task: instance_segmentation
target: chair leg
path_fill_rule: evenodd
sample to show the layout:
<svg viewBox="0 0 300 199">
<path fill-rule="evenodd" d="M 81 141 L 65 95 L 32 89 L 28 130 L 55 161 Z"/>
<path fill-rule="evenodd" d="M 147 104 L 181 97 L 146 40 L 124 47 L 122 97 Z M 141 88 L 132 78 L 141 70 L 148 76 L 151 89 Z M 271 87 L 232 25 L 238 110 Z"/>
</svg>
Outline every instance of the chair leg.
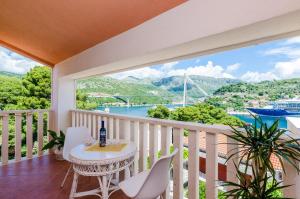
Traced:
<svg viewBox="0 0 300 199">
<path fill-rule="evenodd" d="M 79 174 L 75 172 L 74 173 L 74 174 L 72 186 L 69 198 L 72 199 L 73 199 L 77 189 L 78 179 Z"/>
<path fill-rule="evenodd" d="M 70 164 L 69 169 L 68 167 L 67 173 L 66 173 L 64 178 L 61 184 L 61 187 L 62 189 L 64 185 L 67 178 L 69 174 L 71 169 L 72 169 L 72 164 Z"/>
</svg>

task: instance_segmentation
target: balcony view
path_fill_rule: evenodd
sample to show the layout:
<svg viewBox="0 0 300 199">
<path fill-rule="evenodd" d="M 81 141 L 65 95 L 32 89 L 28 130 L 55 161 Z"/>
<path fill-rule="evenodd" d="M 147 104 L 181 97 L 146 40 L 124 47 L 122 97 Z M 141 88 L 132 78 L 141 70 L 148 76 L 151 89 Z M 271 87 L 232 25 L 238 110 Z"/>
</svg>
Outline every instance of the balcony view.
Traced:
<svg viewBox="0 0 300 199">
<path fill-rule="evenodd" d="M 0 199 L 44 198 L 57 198 L 148 199 L 153 198 L 172 199 L 225 199 L 229 198 L 254 199 L 299 198 L 300 124 L 300 21 L 300 2 L 290 0 L 268 1 L 247 1 L 243 3 L 233 0 L 227 2 L 190 0 L 143 1 L 92 1 L 88 3 L 81 0 L 71 3 L 65 0 L 58 2 L 23 2 L 3 0 L 0 4 L 0 75 Z"/>
</svg>

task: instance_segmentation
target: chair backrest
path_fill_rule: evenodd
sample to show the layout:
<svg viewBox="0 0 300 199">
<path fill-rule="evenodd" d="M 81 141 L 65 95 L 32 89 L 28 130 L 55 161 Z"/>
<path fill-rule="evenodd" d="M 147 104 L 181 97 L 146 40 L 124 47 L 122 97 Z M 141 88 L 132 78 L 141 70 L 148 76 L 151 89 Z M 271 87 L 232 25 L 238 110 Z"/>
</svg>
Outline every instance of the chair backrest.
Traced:
<svg viewBox="0 0 300 199">
<path fill-rule="evenodd" d="M 64 145 L 63 152 L 63 157 L 65 160 L 69 160 L 69 155 L 72 149 L 76 146 L 80 144 L 83 144 L 90 136 L 89 129 L 85 127 L 69 127 L 66 132 Z"/>
<path fill-rule="evenodd" d="M 171 155 L 162 157 L 153 165 L 150 171 L 148 176 L 140 190 L 136 196 L 135 199 L 151 199 L 155 198 L 163 193 L 166 189 L 169 183 L 170 179 L 170 166 L 172 161 L 174 157 L 178 151 L 178 149 L 174 149 L 173 153 Z"/>
</svg>

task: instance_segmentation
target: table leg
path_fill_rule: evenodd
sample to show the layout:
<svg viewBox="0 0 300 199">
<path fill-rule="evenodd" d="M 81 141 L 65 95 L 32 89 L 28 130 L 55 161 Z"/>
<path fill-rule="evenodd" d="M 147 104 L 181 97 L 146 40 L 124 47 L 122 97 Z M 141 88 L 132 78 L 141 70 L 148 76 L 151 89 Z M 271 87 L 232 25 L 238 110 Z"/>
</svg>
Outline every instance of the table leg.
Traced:
<svg viewBox="0 0 300 199">
<path fill-rule="evenodd" d="M 107 180 L 108 180 L 106 175 L 102 176 L 102 198 L 104 199 L 108 199 L 108 194 L 109 189 L 108 185 L 109 187 Z"/>
<path fill-rule="evenodd" d="M 75 172 L 74 173 L 74 174 L 72 186 L 69 198 L 72 199 L 73 199 L 77 189 L 78 179 L 79 174 Z"/>
</svg>

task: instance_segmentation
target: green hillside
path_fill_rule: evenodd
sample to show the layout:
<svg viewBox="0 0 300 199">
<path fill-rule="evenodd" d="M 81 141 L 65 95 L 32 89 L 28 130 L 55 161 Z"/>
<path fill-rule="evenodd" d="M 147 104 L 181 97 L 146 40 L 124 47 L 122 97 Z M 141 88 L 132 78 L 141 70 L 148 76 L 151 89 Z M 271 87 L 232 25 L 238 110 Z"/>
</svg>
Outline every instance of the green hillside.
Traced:
<svg viewBox="0 0 300 199">
<path fill-rule="evenodd" d="M 83 92 L 87 93 L 91 96 L 100 96 L 102 97 L 93 99 L 101 104 L 104 103 L 116 103 L 118 102 L 123 103 L 122 100 L 109 97 L 104 96 L 118 96 L 122 99 L 127 100 L 125 99 L 129 97 L 130 103 L 139 104 L 152 104 L 169 103 L 174 100 L 176 96 L 170 92 L 147 83 L 139 83 L 129 80 L 125 80 L 127 79 L 122 80 L 114 79 L 110 77 L 94 77 L 78 81 L 77 88 Z"/>
<path fill-rule="evenodd" d="M 222 106 L 226 108 L 237 110 L 242 110 L 246 107 L 262 107 L 267 105 L 269 101 L 274 101 L 284 99 L 296 98 L 300 97 L 300 78 L 294 78 L 296 79 L 279 80 L 269 81 L 265 81 L 257 83 L 246 83 L 242 82 L 235 84 L 224 86 L 220 88 L 214 92 L 214 97 L 208 100 L 211 103 L 215 105 Z"/>
<path fill-rule="evenodd" d="M 182 76 L 175 76 L 158 79 L 145 78 L 143 79 L 130 76 L 120 80 L 109 77 L 94 77 L 87 79 L 78 81 L 78 89 L 83 92 L 95 97 L 94 101 L 101 104 L 106 103 L 123 103 L 122 100 L 109 97 L 104 96 L 120 96 L 124 100 L 130 99 L 130 103 L 137 104 L 156 104 L 178 102 L 182 102 L 183 88 L 183 84 L 184 80 Z M 219 88 L 225 85 L 240 82 L 236 80 L 197 76 L 189 76 L 192 81 L 188 81 L 187 87 L 188 89 L 188 102 L 192 103 L 196 102 L 205 95 L 198 88 L 202 89 L 210 95 Z M 101 98 L 96 98 L 95 96 L 101 96 Z"/>
<path fill-rule="evenodd" d="M 216 90 L 223 86 L 236 83 L 240 81 L 236 80 L 223 78 L 216 78 L 200 76 L 193 75 L 195 76 L 189 76 L 189 77 L 192 81 L 188 80 L 187 83 L 188 101 L 190 102 L 194 102 L 205 96 L 201 89 L 203 89 L 208 95 L 212 95 Z M 176 94 L 177 95 L 182 95 L 183 91 L 184 83 L 183 85 L 184 80 L 184 76 L 173 76 L 171 77 L 167 77 L 153 82 L 154 85 L 169 91 Z"/>
<path fill-rule="evenodd" d="M 24 75 L 15 73 L 4 71 L 0 71 L 0 76 L 13 77 L 18 78 L 22 78 L 22 76 Z"/>
</svg>

